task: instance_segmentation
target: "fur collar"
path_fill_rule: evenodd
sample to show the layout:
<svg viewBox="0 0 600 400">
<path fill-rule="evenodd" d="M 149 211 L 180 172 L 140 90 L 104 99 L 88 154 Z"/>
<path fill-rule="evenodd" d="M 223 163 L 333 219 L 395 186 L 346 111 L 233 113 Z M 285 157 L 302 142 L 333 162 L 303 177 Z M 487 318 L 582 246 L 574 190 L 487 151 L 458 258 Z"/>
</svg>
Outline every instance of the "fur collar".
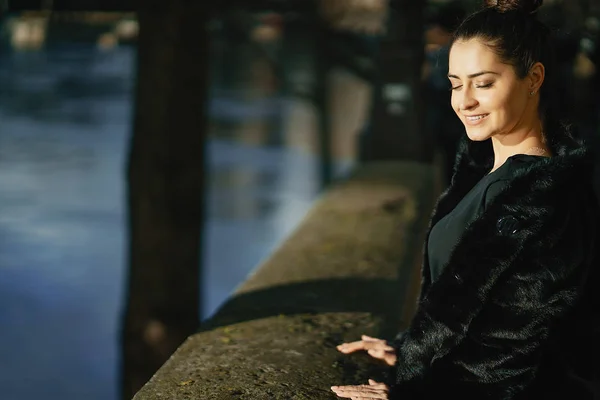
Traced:
<svg viewBox="0 0 600 400">
<path fill-rule="evenodd" d="M 515 177 L 502 193 L 497 196 L 495 203 L 506 203 L 515 212 L 525 214 L 534 212 L 530 206 L 537 207 L 547 204 L 562 193 L 581 191 L 575 187 L 583 181 L 591 182 L 593 170 L 592 154 L 582 140 L 575 137 L 565 129 L 561 134 L 553 135 L 557 138 L 548 143 L 553 156 L 549 157 L 541 157 L 537 160 L 527 163 L 521 168 L 515 171 Z M 453 209 L 468 192 L 493 167 L 493 152 L 491 141 L 473 142 L 465 135 L 460 141 L 451 185 L 440 197 L 434 209 L 426 238 L 428 239 L 431 227 Z M 426 241 L 422 276 L 421 300 L 429 288 L 431 279 L 428 261 Z M 491 214 L 489 223 L 495 223 Z M 486 219 L 484 214 L 481 218 Z"/>
<path fill-rule="evenodd" d="M 522 178 L 529 175 L 532 180 L 537 176 L 551 181 L 550 185 L 556 185 L 564 183 L 571 179 L 583 180 L 590 179 L 593 168 L 592 156 L 587 145 L 580 139 L 574 136 L 565 128 L 561 134 L 556 135 L 556 139 L 548 142 L 553 157 L 541 157 L 536 161 L 528 164 L 526 168 L 517 172 L 517 177 Z M 492 168 L 494 159 L 491 139 L 481 142 L 473 142 L 465 134 L 459 144 L 452 182 L 449 188 L 441 196 L 434 213 L 432 224 L 452 210 L 458 201 Z"/>
</svg>

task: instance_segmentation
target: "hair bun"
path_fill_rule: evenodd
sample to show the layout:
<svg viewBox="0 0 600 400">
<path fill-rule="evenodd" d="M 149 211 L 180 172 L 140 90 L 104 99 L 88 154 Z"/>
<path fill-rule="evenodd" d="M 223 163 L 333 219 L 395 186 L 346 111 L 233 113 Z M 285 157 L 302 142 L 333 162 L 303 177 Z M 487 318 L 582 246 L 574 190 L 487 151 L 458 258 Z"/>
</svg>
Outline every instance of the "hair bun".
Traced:
<svg viewBox="0 0 600 400">
<path fill-rule="evenodd" d="M 496 8 L 495 9 L 500 12 L 517 11 L 521 11 L 529 14 L 537 11 L 542 4 L 544 0 L 485 0 L 484 4 L 488 7 Z"/>
</svg>

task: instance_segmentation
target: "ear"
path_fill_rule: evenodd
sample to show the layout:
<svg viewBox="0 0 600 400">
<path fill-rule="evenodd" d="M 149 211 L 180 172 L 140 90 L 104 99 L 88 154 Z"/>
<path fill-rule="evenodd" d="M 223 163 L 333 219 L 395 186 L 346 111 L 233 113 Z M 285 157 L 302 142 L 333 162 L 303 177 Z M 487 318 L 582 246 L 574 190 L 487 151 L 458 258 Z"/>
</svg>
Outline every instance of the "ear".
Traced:
<svg viewBox="0 0 600 400">
<path fill-rule="evenodd" d="M 541 87 L 544 81 L 545 75 L 545 68 L 543 64 L 537 61 L 531 68 L 528 74 L 529 88 L 530 92 L 537 93 Z"/>
</svg>

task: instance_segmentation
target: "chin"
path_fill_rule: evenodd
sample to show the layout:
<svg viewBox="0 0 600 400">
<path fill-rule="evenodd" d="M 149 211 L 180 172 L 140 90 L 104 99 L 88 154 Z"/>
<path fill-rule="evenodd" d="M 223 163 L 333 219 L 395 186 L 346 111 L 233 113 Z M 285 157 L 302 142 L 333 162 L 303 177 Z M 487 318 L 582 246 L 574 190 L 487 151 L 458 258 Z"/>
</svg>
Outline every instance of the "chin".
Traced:
<svg viewBox="0 0 600 400">
<path fill-rule="evenodd" d="M 470 140 L 479 142 L 480 141 L 484 141 L 490 138 L 490 133 L 484 130 L 478 129 L 474 129 L 471 127 L 465 127 L 466 133 L 468 137 Z"/>
</svg>

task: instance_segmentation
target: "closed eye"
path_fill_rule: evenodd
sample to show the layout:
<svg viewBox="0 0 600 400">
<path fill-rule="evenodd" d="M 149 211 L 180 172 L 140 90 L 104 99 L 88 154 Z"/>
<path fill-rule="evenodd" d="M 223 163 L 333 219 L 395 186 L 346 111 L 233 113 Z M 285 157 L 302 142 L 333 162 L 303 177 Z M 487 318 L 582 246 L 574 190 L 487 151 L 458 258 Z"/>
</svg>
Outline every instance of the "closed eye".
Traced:
<svg viewBox="0 0 600 400">
<path fill-rule="evenodd" d="M 490 88 L 493 86 L 493 83 L 487 83 L 489 84 L 475 85 L 475 88 L 481 89 L 485 89 Z M 459 89 L 462 88 L 463 85 L 458 85 L 450 88 L 450 91 L 454 91 Z"/>
</svg>

